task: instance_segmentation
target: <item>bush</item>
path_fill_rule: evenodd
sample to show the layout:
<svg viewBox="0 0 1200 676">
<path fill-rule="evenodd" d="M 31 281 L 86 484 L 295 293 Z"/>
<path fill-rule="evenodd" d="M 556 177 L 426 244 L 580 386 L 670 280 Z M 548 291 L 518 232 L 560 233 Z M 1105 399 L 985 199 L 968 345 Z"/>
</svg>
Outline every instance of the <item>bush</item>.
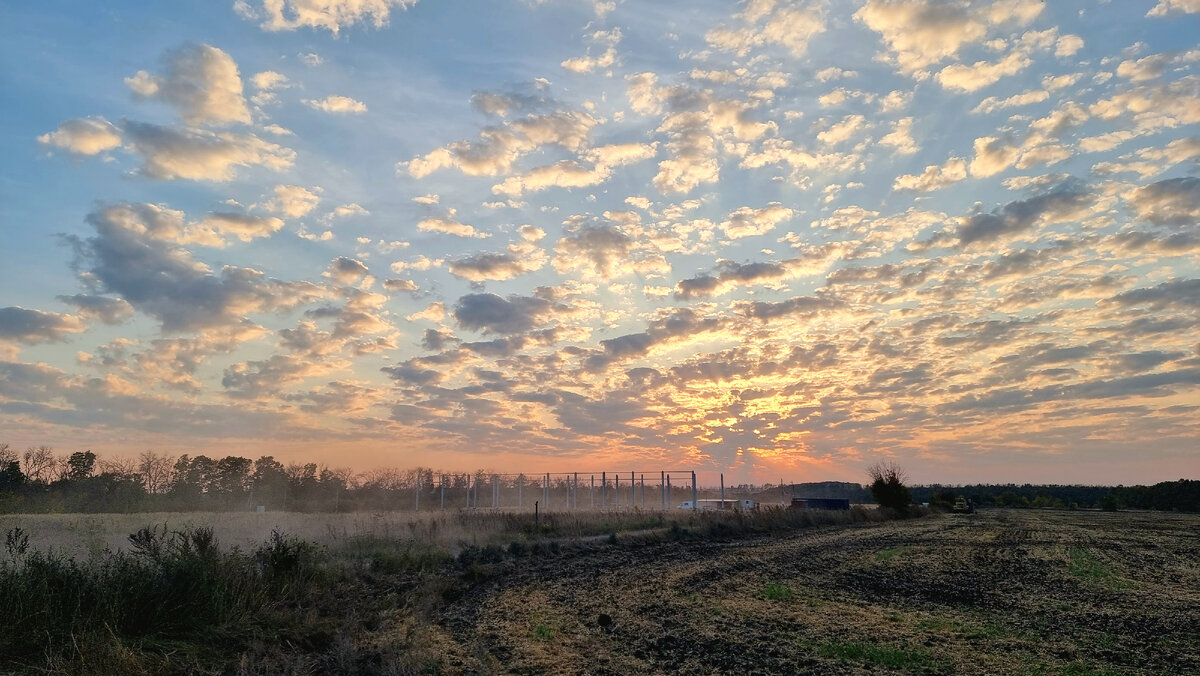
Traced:
<svg viewBox="0 0 1200 676">
<path fill-rule="evenodd" d="M 893 509 L 901 515 L 907 514 L 912 501 L 911 493 L 904 483 L 907 479 L 906 473 L 899 467 L 892 462 L 874 464 L 868 470 L 868 474 L 872 482 L 870 488 L 873 498 L 881 507 Z"/>
<path fill-rule="evenodd" d="M 273 604 L 289 602 L 303 587 L 313 569 L 316 547 L 275 533 L 271 541 L 251 554 L 221 550 L 210 528 L 171 532 L 164 526 L 143 528 L 130 536 L 131 552 L 104 553 L 82 561 L 36 550 L 26 555 L 21 534 L 14 534 L 9 562 L 0 563 L 0 615 L 11 629 L 0 633 L 0 655 L 14 663 L 56 662 L 134 642 L 210 637 L 214 641 L 241 635 L 246 622 Z"/>
</svg>

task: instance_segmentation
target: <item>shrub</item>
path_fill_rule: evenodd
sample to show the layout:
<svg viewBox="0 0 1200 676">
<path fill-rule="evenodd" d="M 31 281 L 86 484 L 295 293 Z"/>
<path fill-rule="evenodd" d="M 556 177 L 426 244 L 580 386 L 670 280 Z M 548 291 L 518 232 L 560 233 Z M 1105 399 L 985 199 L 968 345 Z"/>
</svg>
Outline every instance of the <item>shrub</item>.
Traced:
<svg viewBox="0 0 1200 676">
<path fill-rule="evenodd" d="M 889 462 L 883 462 L 872 465 L 868 470 L 868 474 L 872 482 L 870 489 L 874 500 L 882 507 L 893 509 L 902 515 L 906 514 L 912 501 L 911 494 L 908 487 L 903 484 L 907 479 L 906 473 L 898 466 Z"/>
<path fill-rule="evenodd" d="M 131 552 L 104 553 L 82 561 L 39 550 L 10 563 L 0 564 L 0 613 L 9 627 L 20 627 L 20 631 L 0 631 L 0 655 L 16 663 L 43 660 L 51 663 L 133 642 L 152 641 L 241 635 L 237 628 L 272 604 L 288 602 L 297 595 L 314 563 L 315 547 L 277 534 L 251 556 L 236 549 L 222 552 L 210 528 L 170 532 L 164 527 L 145 527 L 130 536 Z M 21 548 L 22 539 L 10 531 L 16 544 L 10 551 Z"/>
</svg>

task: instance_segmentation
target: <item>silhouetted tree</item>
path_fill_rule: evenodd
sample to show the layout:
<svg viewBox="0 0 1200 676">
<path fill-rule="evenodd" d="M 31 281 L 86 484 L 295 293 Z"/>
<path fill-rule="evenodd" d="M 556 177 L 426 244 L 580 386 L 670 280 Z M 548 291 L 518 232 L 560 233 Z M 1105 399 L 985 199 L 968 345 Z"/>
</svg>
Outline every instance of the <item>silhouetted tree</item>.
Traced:
<svg viewBox="0 0 1200 676">
<path fill-rule="evenodd" d="M 0 461 L 0 492 L 10 492 L 15 491 L 23 486 L 25 482 L 25 477 L 20 468 L 19 462 L 15 460 L 9 460 L 5 462 Z"/>
<path fill-rule="evenodd" d="M 269 506 L 274 509 L 285 508 L 288 495 L 288 479 L 284 466 L 271 456 L 263 456 L 254 462 L 254 468 L 250 478 L 254 498 L 253 502 L 257 505 Z"/>
<path fill-rule="evenodd" d="M 44 445 L 36 447 L 30 447 L 24 452 L 23 461 L 23 470 L 28 479 L 33 482 L 47 484 L 57 478 L 55 475 L 58 461 L 50 447 Z"/>
<path fill-rule="evenodd" d="M 149 450 L 144 452 L 138 457 L 137 472 L 141 475 L 147 492 L 151 494 L 163 493 L 168 489 L 171 476 L 172 462 L 169 456 L 162 454 L 157 454 Z"/>
<path fill-rule="evenodd" d="M 97 457 L 96 454 L 90 451 L 78 452 L 72 453 L 67 460 L 66 467 L 65 479 L 69 481 L 81 481 L 89 478 L 93 475 Z"/>
<path fill-rule="evenodd" d="M 873 497 L 880 506 L 894 509 L 901 513 L 906 513 L 912 501 L 910 490 L 903 484 L 907 479 L 906 473 L 898 466 L 890 462 L 880 462 L 869 467 L 867 471 L 872 482 L 870 488 Z"/>
</svg>

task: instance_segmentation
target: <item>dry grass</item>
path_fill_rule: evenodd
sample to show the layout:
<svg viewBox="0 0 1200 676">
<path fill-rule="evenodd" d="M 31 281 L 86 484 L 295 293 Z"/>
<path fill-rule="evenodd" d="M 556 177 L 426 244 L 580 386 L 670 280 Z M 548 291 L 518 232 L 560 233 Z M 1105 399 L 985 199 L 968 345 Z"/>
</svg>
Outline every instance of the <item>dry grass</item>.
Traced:
<svg viewBox="0 0 1200 676">
<path fill-rule="evenodd" d="M 0 663 L 0 668 L 62 671 L 296 673 L 866 673 L 1051 674 L 1200 673 L 1200 638 L 1193 629 L 1200 612 L 1200 517 L 1194 515 L 1009 511 L 880 522 L 880 512 L 817 513 L 765 510 L 757 514 L 594 512 L 551 515 L 535 526 L 532 515 L 484 512 L 359 515 L 166 515 L 182 526 L 184 518 L 214 524 L 226 546 L 269 524 L 306 533 L 327 546 L 313 564 L 314 586 L 291 589 L 288 602 L 249 606 L 241 623 L 194 635 L 132 637 L 94 627 L 83 650 L 52 653 L 44 662 Z M 125 517 L 109 517 L 104 527 L 127 531 Z"/>
<path fill-rule="evenodd" d="M 716 524 L 740 524 L 739 529 L 753 522 L 768 528 L 794 526 L 781 520 L 790 512 L 771 507 L 752 517 L 735 513 L 641 510 L 584 510 L 541 514 L 536 523 L 531 511 L 478 509 L 413 512 L 302 513 L 298 512 L 172 512 L 117 514 L 0 514 L 0 534 L 18 526 L 29 534 L 31 549 L 73 557 L 84 557 L 129 549 L 128 535 L 147 525 L 165 525 L 170 531 L 212 527 L 222 546 L 246 549 L 267 540 L 275 530 L 298 539 L 336 548 L 360 541 L 405 541 L 416 545 L 438 547 L 454 555 L 467 546 L 507 545 L 515 539 L 525 541 L 543 538 L 572 539 L 676 527 L 705 532 Z M 792 516 L 786 518 L 812 521 L 816 516 Z"/>
</svg>

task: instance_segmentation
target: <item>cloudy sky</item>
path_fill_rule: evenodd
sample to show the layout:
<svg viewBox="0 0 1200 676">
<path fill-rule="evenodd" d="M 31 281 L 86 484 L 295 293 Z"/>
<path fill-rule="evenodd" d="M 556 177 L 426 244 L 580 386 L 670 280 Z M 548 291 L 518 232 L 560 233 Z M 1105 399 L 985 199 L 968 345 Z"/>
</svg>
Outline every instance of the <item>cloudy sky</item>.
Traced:
<svg viewBox="0 0 1200 676">
<path fill-rule="evenodd" d="M 1147 482 L 1197 475 L 1200 465 L 1200 4 L 1197 0 L 857 0 L 844 2 L 323 0 L 178 1 L 169 3 L 5 3 L 0 24 L 5 123 L 0 145 L 0 442 L 130 454 L 146 450 L 275 456 L 362 468 L 385 465 L 537 471 L 686 467 L 751 479 L 862 479 L 865 464 L 890 457 L 919 481 Z"/>
</svg>

